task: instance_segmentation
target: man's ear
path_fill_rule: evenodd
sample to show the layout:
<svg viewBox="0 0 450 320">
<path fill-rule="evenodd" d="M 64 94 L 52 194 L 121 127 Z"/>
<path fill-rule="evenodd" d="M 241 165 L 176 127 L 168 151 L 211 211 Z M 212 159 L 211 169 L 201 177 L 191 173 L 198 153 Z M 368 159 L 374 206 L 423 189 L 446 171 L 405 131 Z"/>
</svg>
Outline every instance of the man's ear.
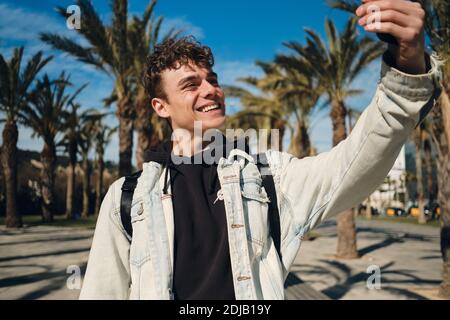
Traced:
<svg viewBox="0 0 450 320">
<path fill-rule="evenodd" d="M 170 116 L 168 112 L 166 107 L 166 103 L 163 99 L 159 98 L 153 98 L 151 101 L 151 105 L 159 117 L 165 118 L 169 118 Z"/>
</svg>

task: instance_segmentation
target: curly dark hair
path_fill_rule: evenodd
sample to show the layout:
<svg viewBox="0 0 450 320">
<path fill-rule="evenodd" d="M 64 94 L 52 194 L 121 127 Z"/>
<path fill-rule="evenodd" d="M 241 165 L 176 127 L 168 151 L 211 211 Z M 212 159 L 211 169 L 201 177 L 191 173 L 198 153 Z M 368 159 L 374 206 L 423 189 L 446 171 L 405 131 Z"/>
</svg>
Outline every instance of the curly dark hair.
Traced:
<svg viewBox="0 0 450 320">
<path fill-rule="evenodd" d="M 207 46 L 201 45 L 193 36 L 189 36 L 178 39 L 169 38 L 155 47 L 153 53 L 148 55 L 143 74 L 142 81 L 148 95 L 152 98 L 161 98 L 167 100 L 167 96 L 162 87 L 161 82 L 161 73 L 165 70 L 178 68 L 183 65 L 187 65 L 193 63 L 200 67 L 211 69 L 214 64 L 214 58 L 211 49 Z"/>
</svg>

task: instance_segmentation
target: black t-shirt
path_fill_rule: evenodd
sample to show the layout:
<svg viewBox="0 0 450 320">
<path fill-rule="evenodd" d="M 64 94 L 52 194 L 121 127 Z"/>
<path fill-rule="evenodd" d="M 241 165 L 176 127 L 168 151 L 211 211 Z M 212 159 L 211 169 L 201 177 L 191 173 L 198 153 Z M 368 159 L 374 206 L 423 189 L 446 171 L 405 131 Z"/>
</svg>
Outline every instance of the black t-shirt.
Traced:
<svg viewBox="0 0 450 320">
<path fill-rule="evenodd" d="M 227 224 L 223 198 L 220 188 L 220 183 L 217 176 L 217 164 L 180 164 L 176 165 L 166 159 L 170 158 L 171 142 L 162 145 L 157 152 L 148 152 L 146 161 L 156 161 L 169 166 L 170 170 L 175 229 L 174 240 L 174 267 L 173 290 L 176 299 L 181 300 L 197 299 L 202 300 L 210 300 L 235 299 L 227 232 Z"/>
</svg>

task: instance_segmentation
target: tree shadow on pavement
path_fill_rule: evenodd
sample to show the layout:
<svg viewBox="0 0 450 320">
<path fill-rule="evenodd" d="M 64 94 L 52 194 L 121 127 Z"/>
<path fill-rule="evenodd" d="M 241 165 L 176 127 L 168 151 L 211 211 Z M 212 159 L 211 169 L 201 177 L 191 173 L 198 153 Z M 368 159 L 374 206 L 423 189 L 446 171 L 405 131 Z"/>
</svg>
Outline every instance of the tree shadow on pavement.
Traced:
<svg viewBox="0 0 450 320">
<path fill-rule="evenodd" d="M 383 236 L 387 238 L 377 243 L 368 246 L 357 251 L 360 257 L 361 257 L 379 249 L 388 247 L 393 244 L 399 243 L 403 243 L 408 241 L 431 242 L 434 240 L 434 237 L 411 233 L 407 233 L 389 232 L 381 229 L 363 228 L 363 230 L 358 230 L 358 233 L 364 232 L 368 232 L 378 234 L 383 234 Z M 370 238 L 366 236 L 363 238 L 367 239 Z"/>
<path fill-rule="evenodd" d="M 67 280 L 71 275 L 66 272 L 66 270 L 49 271 L 49 268 L 46 266 L 36 266 L 46 268 L 47 271 L 20 276 L 12 277 L 0 280 L 0 288 L 5 287 L 10 287 L 14 286 L 30 284 L 46 280 L 50 280 L 42 283 L 42 285 L 36 285 L 38 289 L 28 292 L 17 299 L 20 300 L 31 300 L 38 299 L 44 297 L 54 291 L 62 289 L 67 284 Z M 84 275 L 85 273 L 87 263 L 85 263 L 80 266 L 81 275 Z"/>
<path fill-rule="evenodd" d="M 365 287 L 367 279 L 372 275 L 364 271 L 353 274 L 351 268 L 345 264 L 338 261 L 326 260 L 318 260 L 324 265 L 307 265 L 303 264 L 293 265 L 296 269 L 296 273 L 301 274 L 328 277 L 328 282 L 326 279 L 317 281 L 317 283 L 329 286 L 325 289 L 321 291 L 332 299 L 340 299 L 346 295 L 354 286 L 364 284 Z M 413 274 L 413 270 L 392 269 L 395 263 L 391 262 L 380 267 L 382 279 L 382 283 L 381 290 L 385 290 L 392 293 L 400 295 L 410 299 L 426 299 L 404 288 L 395 287 L 392 285 L 403 285 L 407 284 L 414 285 L 437 285 L 441 282 L 439 280 L 423 279 Z M 334 284 L 330 285 L 329 276 L 333 279 Z M 395 279 L 389 276 L 395 276 Z M 400 275 L 401 279 L 397 279 Z"/>
<path fill-rule="evenodd" d="M 15 260 L 27 259 L 51 256 L 56 256 L 68 254 L 78 253 L 85 252 L 90 250 L 90 246 L 86 248 L 82 248 L 63 250 L 50 252 L 46 252 L 37 254 L 28 255 L 14 256 L 4 257 L 0 258 L 0 263 Z"/>
<path fill-rule="evenodd" d="M 57 237 L 41 239 L 26 240 L 22 241 L 10 242 L 0 243 L 0 247 L 3 246 L 17 245 L 28 244 L 46 242 L 63 242 L 72 241 L 85 240 L 93 237 L 91 236 L 93 235 L 86 235 L 86 236 L 66 237 Z"/>
</svg>

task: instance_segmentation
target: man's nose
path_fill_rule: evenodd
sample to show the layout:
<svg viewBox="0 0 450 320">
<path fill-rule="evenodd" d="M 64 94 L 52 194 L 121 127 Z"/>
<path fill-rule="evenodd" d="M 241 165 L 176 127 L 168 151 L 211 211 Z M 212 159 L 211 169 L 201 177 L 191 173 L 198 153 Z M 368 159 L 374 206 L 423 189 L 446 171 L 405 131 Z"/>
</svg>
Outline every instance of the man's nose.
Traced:
<svg viewBox="0 0 450 320">
<path fill-rule="evenodd" d="M 203 79 L 201 86 L 201 93 L 203 97 L 209 97 L 207 96 L 215 95 L 216 91 L 216 87 L 209 82 L 210 81 L 204 80 Z"/>
</svg>

